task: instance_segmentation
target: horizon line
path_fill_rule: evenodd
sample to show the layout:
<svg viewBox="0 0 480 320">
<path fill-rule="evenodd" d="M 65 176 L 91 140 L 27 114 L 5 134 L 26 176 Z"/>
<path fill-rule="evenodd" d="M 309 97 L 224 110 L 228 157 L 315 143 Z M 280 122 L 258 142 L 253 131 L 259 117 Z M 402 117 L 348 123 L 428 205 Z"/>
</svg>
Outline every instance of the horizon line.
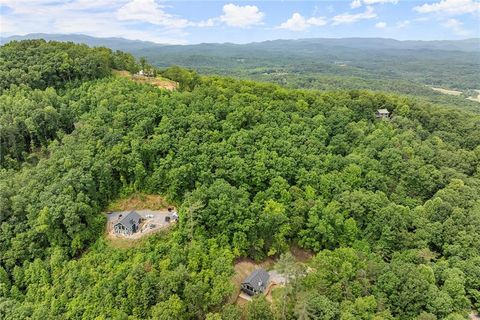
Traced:
<svg viewBox="0 0 480 320">
<path fill-rule="evenodd" d="M 162 43 L 149 40 L 135 39 L 118 36 L 112 36 L 102 37 L 94 36 L 83 33 L 34 33 L 18 34 L 7 36 L 0 36 L 0 39 L 7 39 L 17 37 L 39 36 L 43 35 L 52 36 L 84 36 L 96 39 L 117 39 L 129 41 L 135 41 L 155 44 L 156 45 L 183 46 L 207 44 L 232 44 L 239 45 L 252 44 L 276 41 L 291 41 L 312 40 L 316 39 L 335 40 L 360 39 L 372 39 L 391 40 L 401 42 L 415 41 L 422 42 L 454 41 L 478 40 L 480 46 L 480 37 L 471 37 L 459 39 L 432 39 L 428 40 L 420 39 L 398 39 L 387 37 L 318 37 L 284 38 L 271 39 L 262 41 L 242 42 L 204 42 L 180 44 L 176 43 Z"/>
</svg>

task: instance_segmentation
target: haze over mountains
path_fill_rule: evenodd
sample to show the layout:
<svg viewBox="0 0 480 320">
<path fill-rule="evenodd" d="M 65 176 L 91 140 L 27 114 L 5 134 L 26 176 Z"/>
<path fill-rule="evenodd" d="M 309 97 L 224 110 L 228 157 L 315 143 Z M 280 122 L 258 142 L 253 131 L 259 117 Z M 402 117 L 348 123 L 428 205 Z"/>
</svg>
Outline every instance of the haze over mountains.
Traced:
<svg viewBox="0 0 480 320">
<path fill-rule="evenodd" d="M 277 50 L 284 50 L 289 48 L 284 46 L 290 44 L 310 46 L 320 46 L 331 47 L 338 46 L 350 48 L 369 49 L 391 49 L 430 50 L 463 51 L 480 51 L 480 38 L 473 38 L 462 40 L 436 40 L 432 41 L 410 40 L 403 41 L 385 38 L 318 38 L 294 39 L 282 39 L 244 44 L 224 43 L 206 43 L 186 45 L 177 45 L 161 44 L 149 41 L 133 40 L 115 37 L 102 38 L 79 34 L 57 34 L 31 33 L 31 34 L 6 37 L 0 37 L 0 43 L 6 43 L 13 40 L 40 39 L 59 41 L 69 41 L 86 44 L 90 46 L 105 46 L 115 50 L 131 50 L 135 51 L 140 49 L 166 47 L 197 48 L 214 48 L 218 46 L 234 48 L 261 48 L 270 47 Z"/>
</svg>

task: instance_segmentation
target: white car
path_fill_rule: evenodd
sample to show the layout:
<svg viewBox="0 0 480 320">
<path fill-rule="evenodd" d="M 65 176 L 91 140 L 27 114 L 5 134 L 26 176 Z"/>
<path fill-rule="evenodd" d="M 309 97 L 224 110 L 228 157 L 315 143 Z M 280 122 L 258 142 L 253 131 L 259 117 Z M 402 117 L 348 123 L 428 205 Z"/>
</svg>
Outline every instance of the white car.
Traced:
<svg viewBox="0 0 480 320">
<path fill-rule="evenodd" d="M 149 219 L 153 218 L 153 215 L 151 214 L 147 214 L 145 217 Z"/>
</svg>

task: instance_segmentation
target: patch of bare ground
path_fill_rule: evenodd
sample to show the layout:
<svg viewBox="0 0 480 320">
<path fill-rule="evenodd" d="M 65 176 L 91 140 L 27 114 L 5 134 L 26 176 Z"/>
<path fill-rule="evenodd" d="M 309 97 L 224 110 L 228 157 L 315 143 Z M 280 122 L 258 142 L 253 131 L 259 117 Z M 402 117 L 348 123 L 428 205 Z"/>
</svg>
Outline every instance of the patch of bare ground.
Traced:
<svg viewBox="0 0 480 320">
<path fill-rule="evenodd" d="M 273 269 L 276 262 L 275 258 L 269 258 L 261 262 L 257 262 L 248 258 L 240 258 L 235 261 L 234 269 L 235 273 L 231 280 L 235 287 L 235 290 L 231 297 L 229 302 L 242 306 L 251 300 L 249 296 L 241 292 L 240 288 L 242 281 L 256 269 L 262 268 L 268 271 Z M 307 250 L 301 248 L 293 244 L 290 248 L 291 254 L 295 257 L 296 261 L 302 263 L 307 263 L 313 257 L 313 253 Z M 272 292 L 282 287 L 282 284 L 272 281 L 271 280 L 264 293 L 268 301 L 272 302 Z M 270 271 L 271 277 L 273 273 L 279 273 Z"/>
<path fill-rule="evenodd" d="M 160 231 L 168 230 L 171 225 L 175 223 L 172 219 L 172 212 L 175 212 L 175 206 L 171 203 L 167 202 L 164 198 L 159 195 L 155 195 L 140 193 L 136 193 L 127 197 L 119 199 L 111 203 L 106 209 L 105 215 L 107 219 L 105 231 L 105 238 L 112 247 L 125 249 L 137 246 L 147 237 Z M 117 234 L 114 231 L 114 225 L 123 216 L 134 210 L 141 218 L 137 232 L 129 235 Z"/>
<path fill-rule="evenodd" d="M 114 248 L 121 249 L 127 249 L 135 247 L 141 244 L 144 239 L 144 238 L 135 240 L 120 238 L 112 237 L 107 234 L 106 238 L 109 245 Z"/>
<path fill-rule="evenodd" d="M 312 258 L 314 254 L 310 251 L 299 247 L 297 245 L 293 245 L 290 247 L 290 251 L 297 261 L 300 262 L 304 263 L 308 262 Z"/>
<path fill-rule="evenodd" d="M 140 210 L 146 209 L 153 210 L 160 210 L 174 205 L 172 205 L 159 195 L 153 195 L 140 193 L 136 193 L 127 197 L 117 200 L 113 202 L 107 207 L 106 211 L 117 211 Z"/>
<path fill-rule="evenodd" d="M 230 303 L 235 303 L 241 305 L 245 304 L 248 301 L 240 296 L 240 287 L 243 280 L 251 273 L 257 268 L 270 269 L 274 265 L 275 259 L 269 258 L 261 262 L 257 262 L 249 258 L 240 258 L 235 261 L 234 270 L 235 274 L 232 278 L 232 282 L 235 286 L 235 290 L 230 299 Z"/>
<path fill-rule="evenodd" d="M 477 102 L 480 102 L 480 90 L 474 90 L 477 92 L 477 96 L 475 98 L 474 96 L 466 98 L 469 100 Z"/>
<path fill-rule="evenodd" d="M 273 290 L 281 287 L 283 286 L 276 283 L 270 283 L 265 292 L 265 296 L 266 300 L 270 302 L 271 304 L 273 301 Z"/>
<path fill-rule="evenodd" d="M 178 89 L 178 83 L 169 79 L 164 78 L 159 76 L 155 77 L 151 77 L 137 74 L 133 75 L 127 71 L 123 70 L 113 70 L 113 74 L 122 77 L 127 78 L 138 83 L 144 83 L 152 85 L 161 89 L 165 89 L 171 91 Z"/>
<path fill-rule="evenodd" d="M 110 246 L 117 249 L 128 249 L 140 246 L 145 242 L 147 238 L 160 232 L 164 232 L 169 229 L 160 229 L 162 230 L 157 230 L 154 232 L 149 233 L 137 238 L 130 238 L 116 237 L 107 232 L 106 231 L 105 237 L 106 241 L 108 244 Z"/>
<path fill-rule="evenodd" d="M 460 91 L 448 89 L 441 88 L 435 87 L 431 87 L 432 90 L 445 94 L 458 96 L 462 94 L 462 92 Z"/>
</svg>

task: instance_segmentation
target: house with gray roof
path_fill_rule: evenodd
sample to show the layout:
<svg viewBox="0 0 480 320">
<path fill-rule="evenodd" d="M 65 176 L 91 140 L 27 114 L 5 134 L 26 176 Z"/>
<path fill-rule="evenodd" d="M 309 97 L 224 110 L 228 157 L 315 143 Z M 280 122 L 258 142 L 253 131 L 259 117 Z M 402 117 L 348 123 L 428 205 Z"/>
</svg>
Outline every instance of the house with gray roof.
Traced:
<svg viewBox="0 0 480 320">
<path fill-rule="evenodd" d="M 263 269 L 257 269 L 251 273 L 241 284 L 241 290 L 251 296 L 264 292 L 267 287 L 269 280 L 269 276 L 268 272 Z"/>
<path fill-rule="evenodd" d="M 114 225 L 114 230 L 115 234 L 131 235 L 139 230 L 139 226 L 142 218 L 141 217 L 136 211 L 132 211 L 126 215 L 122 217 L 120 214 L 119 219 Z"/>
<path fill-rule="evenodd" d="M 376 118 L 381 119 L 385 119 L 389 118 L 389 116 L 390 112 L 386 109 L 378 109 L 375 114 Z"/>
</svg>

